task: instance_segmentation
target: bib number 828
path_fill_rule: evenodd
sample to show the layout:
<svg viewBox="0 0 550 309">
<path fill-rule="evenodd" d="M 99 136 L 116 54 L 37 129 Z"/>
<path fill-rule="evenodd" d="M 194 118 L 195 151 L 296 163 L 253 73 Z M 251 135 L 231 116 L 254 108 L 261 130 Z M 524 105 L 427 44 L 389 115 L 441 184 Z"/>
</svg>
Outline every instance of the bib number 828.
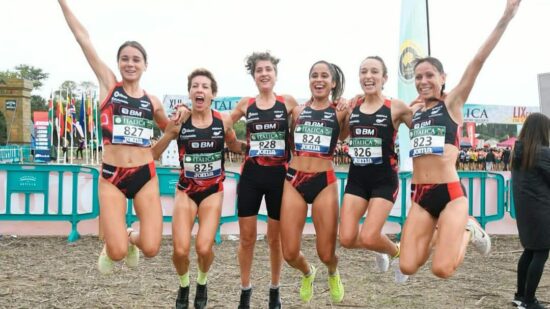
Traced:
<svg viewBox="0 0 550 309">
<path fill-rule="evenodd" d="M 274 140 L 270 140 L 272 141 L 260 141 L 259 144 L 260 149 L 274 149 L 276 146 L 276 141 Z"/>
</svg>

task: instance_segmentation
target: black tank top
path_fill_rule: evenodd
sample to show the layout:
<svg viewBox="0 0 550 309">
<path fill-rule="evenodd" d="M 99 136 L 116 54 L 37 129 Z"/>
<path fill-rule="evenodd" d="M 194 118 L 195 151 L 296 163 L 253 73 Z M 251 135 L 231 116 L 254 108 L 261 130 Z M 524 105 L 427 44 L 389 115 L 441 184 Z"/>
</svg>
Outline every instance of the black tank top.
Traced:
<svg viewBox="0 0 550 309">
<path fill-rule="evenodd" d="M 348 152 L 354 166 L 373 166 L 390 167 L 397 171 L 397 156 L 395 152 L 395 140 L 397 132 L 393 125 L 391 111 L 391 100 L 386 99 L 381 107 L 373 114 L 366 114 L 360 111 L 360 107 L 364 102 L 364 97 L 358 103 L 350 115 L 349 126 L 350 124 L 350 143 Z"/>
<path fill-rule="evenodd" d="M 101 124 L 103 143 L 104 145 L 113 144 L 119 144 L 143 147 L 151 147 L 151 138 L 153 134 L 153 122 L 154 108 L 151 100 L 146 93 L 140 98 L 135 98 L 131 97 L 125 92 L 121 83 L 117 83 L 106 98 L 101 105 Z"/>
<path fill-rule="evenodd" d="M 314 110 L 307 104 L 298 117 L 294 131 L 294 155 L 303 156 L 314 157 L 331 160 L 333 157 L 340 130 L 336 111 L 333 105 L 321 110 Z"/>
<path fill-rule="evenodd" d="M 182 124 L 177 140 L 180 164 L 184 176 L 201 186 L 209 186 L 223 181 L 224 177 L 224 158 L 223 154 L 225 133 L 221 114 L 217 111 L 212 110 L 212 124 L 206 128 L 196 128 L 192 123 L 192 117 L 189 117 L 187 121 Z"/>
<path fill-rule="evenodd" d="M 258 108 L 254 97 L 249 100 L 246 114 L 247 140 L 247 149 L 245 155 L 245 159 L 259 165 L 266 166 L 274 166 L 285 165 L 288 161 L 290 157 L 290 153 L 288 144 L 289 138 L 289 130 L 287 109 L 285 105 L 284 97 L 277 96 L 274 106 L 266 110 Z"/>
<path fill-rule="evenodd" d="M 410 138 L 411 144 L 410 157 L 416 157 L 427 154 L 442 155 L 444 151 L 444 144 L 450 144 L 459 147 L 459 139 L 458 134 L 460 126 L 452 120 L 444 102 L 440 100 L 435 106 L 424 111 L 419 110 L 413 115 L 412 124 L 412 128 L 410 131 Z"/>
</svg>

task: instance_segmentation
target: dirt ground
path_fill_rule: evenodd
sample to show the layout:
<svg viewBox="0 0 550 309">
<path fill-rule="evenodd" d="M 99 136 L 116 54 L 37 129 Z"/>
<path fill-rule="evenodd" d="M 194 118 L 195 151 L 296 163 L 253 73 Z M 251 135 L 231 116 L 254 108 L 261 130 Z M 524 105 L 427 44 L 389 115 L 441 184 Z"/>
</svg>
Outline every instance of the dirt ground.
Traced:
<svg viewBox="0 0 550 309">
<path fill-rule="evenodd" d="M 87 236 L 70 245 L 64 237 L 13 237 L 5 235 L 0 238 L 0 308 L 173 308 L 178 287 L 178 281 L 171 262 L 171 238 L 165 237 L 160 254 L 152 259 L 142 259 L 137 269 L 128 269 L 122 262 L 116 266 L 114 274 L 102 277 L 96 269 L 96 262 L 102 244 L 97 237 Z M 337 248 L 340 259 L 339 269 L 345 286 L 345 297 L 343 303 L 336 305 L 331 304 L 326 280 L 327 272 L 316 257 L 313 236 L 306 236 L 303 241 L 303 250 L 309 260 L 320 267 L 315 283 L 315 293 L 310 305 L 302 304 L 299 299 L 299 273 L 285 265 L 281 287 L 284 308 L 513 308 L 510 302 L 515 291 L 516 277 L 516 264 L 522 251 L 516 236 L 501 236 L 493 238 L 493 252 L 486 258 L 473 251 L 468 253 L 464 263 L 453 278 L 446 280 L 437 279 L 429 272 L 429 263 L 405 284 L 394 284 L 392 271 L 380 274 L 373 271 L 374 257 L 370 252 Z M 236 308 L 239 300 L 239 273 L 236 256 L 238 242 L 226 239 L 215 247 L 216 259 L 209 275 L 209 308 Z M 265 240 L 259 240 L 257 246 L 253 271 L 253 308 L 267 308 L 269 278 L 267 245 Z M 538 299 L 546 303 L 550 302 L 550 263 L 548 263 L 537 293 Z M 196 260 L 191 263 L 191 281 L 196 281 Z M 194 297 L 194 283 L 189 299 Z"/>
</svg>

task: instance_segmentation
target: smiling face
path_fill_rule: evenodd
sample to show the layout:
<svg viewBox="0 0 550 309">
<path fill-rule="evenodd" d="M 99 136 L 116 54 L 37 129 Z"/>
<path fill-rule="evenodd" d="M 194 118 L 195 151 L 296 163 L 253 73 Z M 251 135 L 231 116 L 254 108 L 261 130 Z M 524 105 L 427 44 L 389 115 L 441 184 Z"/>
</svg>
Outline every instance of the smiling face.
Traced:
<svg viewBox="0 0 550 309">
<path fill-rule="evenodd" d="M 417 91 L 422 99 L 426 101 L 433 99 L 439 99 L 441 96 L 441 91 L 443 86 L 445 82 L 445 74 L 440 72 L 434 65 L 426 61 L 417 65 L 415 69 L 415 84 Z"/>
<path fill-rule="evenodd" d="M 361 87 L 365 94 L 366 95 L 381 94 L 383 87 L 387 80 L 387 76 L 385 72 L 383 63 L 376 59 L 372 58 L 366 58 L 361 64 L 359 74 L 359 79 Z"/>
<path fill-rule="evenodd" d="M 336 83 L 333 79 L 333 77 L 327 64 L 325 63 L 317 63 L 311 68 L 309 78 L 310 88 L 312 95 L 316 100 L 320 101 L 324 100 L 329 97 L 332 90 L 336 85 Z"/>
<path fill-rule="evenodd" d="M 212 100 L 214 97 L 212 90 L 212 81 L 207 77 L 203 75 L 198 75 L 192 78 L 189 90 L 189 97 L 192 102 L 192 106 L 193 110 L 198 111 L 204 111 L 210 108 Z"/>
<path fill-rule="evenodd" d="M 138 81 L 145 70 L 146 70 L 147 66 L 144 56 L 140 50 L 134 47 L 130 46 L 126 46 L 120 50 L 118 61 L 118 66 L 123 80 L 130 81 Z"/>
<path fill-rule="evenodd" d="M 272 91 L 274 87 L 276 80 L 276 71 L 274 66 L 272 62 L 268 60 L 258 60 L 256 63 L 253 76 L 258 89 L 261 92 Z"/>
</svg>

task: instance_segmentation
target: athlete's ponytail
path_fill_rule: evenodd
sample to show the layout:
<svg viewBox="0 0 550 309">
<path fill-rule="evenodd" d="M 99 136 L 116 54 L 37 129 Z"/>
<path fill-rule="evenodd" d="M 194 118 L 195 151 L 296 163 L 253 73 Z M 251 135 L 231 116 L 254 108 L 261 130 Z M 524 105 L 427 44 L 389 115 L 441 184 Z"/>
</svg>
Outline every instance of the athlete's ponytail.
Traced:
<svg viewBox="0 0 550 309">
<path fill-rule="evenodd" d="M 332 76 L 332 80 L 335 84 L 335 86 L 331 91 L 331 99 L 334 103 L 341 97 L 344 91 L 345 83 L 345 77 L 343 71 L 336 65 L 323 60 L 321 60 L 313 64 L 310 70 L 310 76 L 313 69 L 316 65 L 321 63 L 327 65 Z"/>
</svg>

